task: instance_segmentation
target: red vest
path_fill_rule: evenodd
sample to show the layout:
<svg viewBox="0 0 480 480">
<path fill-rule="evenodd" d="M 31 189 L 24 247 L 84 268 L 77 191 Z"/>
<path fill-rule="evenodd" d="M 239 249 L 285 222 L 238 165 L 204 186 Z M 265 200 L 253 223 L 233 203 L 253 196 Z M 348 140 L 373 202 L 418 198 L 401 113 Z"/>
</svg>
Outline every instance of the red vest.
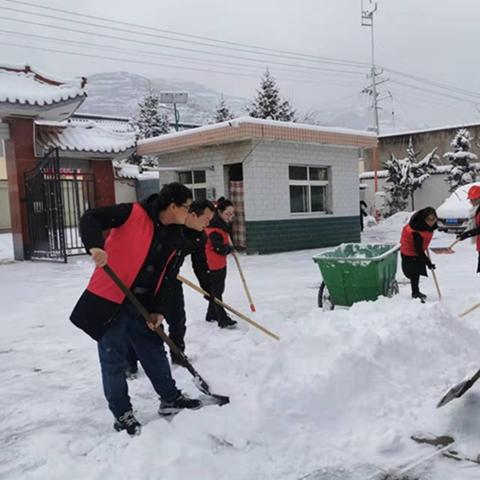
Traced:
<svg viewBox="0 0 480 480">
<path fill-rule="evenodd" d="M 154 225 L 151 219 L 139 203 L 134 203 L 131 213 L 126 222 L 119 227 L 111 230 L 106 240 L 104 248 L 108 255 L 108 264 L 129 289 L 135 280 L 147 256 L 154 234 Z M 97 267 L 94 272 L 87 287 L 87 290 L 101 297 L 121 305 L 126 296 L 114 283 L 102 268 Z M 169 262 L 177 252 L 173 251 L 169 258 L 157 284 L 155 293 L 159 289 Z"/>
<path fill-rule="evenodd" d="M 475 221 L 476 227 L 480 227 L 480 209 L 479 211 L 475 217 Z M 476 248 L 480 253 L 480 235 L 479 235 L 477 236 L 476 237 Z"/>
<path fill-rule="evenodd" d="M 214 249 L 214 247 L 210 239 L 210 234 L 214 232 L 219 234 L 223 237 L 223 241 L 225 245 L 229 245 L 229 234 L 221 228 L 217 228 L 207 227 L 205 230 L 207 236 L 206 247 L 206 254 L 208 266 L 210 270 L 219 270 L 225 268 L 227 264 L 227 257 L 223 255 L 218 254 Z"/>
<path fill-rule="evenodd" d="M 423 251 L 427 250 L 431 241 L 433 236 L 433 232 L 427 231 L 418 231 L 411 228 L 409 224 L 408 224 L 403 227 L 400 241 L 401 247 L 400 251 L 403 255 L 410 256 L 419 256 L 415 248 L 413 233 L 418 233 L 422 237 L 423 245 Z"/>
</svg>

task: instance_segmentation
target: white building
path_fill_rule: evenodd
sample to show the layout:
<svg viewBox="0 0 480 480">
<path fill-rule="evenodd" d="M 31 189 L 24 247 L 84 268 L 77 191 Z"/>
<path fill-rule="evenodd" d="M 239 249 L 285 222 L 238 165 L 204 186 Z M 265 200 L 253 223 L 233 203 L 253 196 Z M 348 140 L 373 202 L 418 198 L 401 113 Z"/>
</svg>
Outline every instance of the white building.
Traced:
<svg viewBox="0 0 480 480">
<path fill-rule="evenodd" d="M 137 154 L 157 157 L 160 167 L 160 180 L 162 184 L 177 180 L 192 188 L 196 198 L 228 196 L 233 200 L 237 214 L 234 239 L 236 244 L 252 252 L 262 253 L 328 246 L 360 239 L 359 218 L 358 168 L 359 150 L 373 148 L 377 141 L 374 135 L 366 132 L 264 120 L 247 117 L 145 140 L 138 141 Z"/>
</svg>

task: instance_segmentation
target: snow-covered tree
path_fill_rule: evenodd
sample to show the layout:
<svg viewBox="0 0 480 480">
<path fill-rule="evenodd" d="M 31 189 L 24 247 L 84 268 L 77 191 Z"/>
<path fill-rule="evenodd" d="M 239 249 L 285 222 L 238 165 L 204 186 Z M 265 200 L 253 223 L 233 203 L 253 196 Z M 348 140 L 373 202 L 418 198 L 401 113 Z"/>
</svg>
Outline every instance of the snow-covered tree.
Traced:
<svg viewBox="0 0 480 480">
<path fill-rule="evenodd" d="M 409 199 L 411 199 L 412 209 L 415 209 L 414 200 L 414 193 L 417 189 L 421 188 L 423 183 L 436 169 L 433 161 L 439 157 L 436 153 L 437 148 L 434 149 L 421 160 L 417 161 L 419 153 L 415 151 L 411 137 L 406 152 L 407 156 L 402 159 L 397 159 L 392 153 L 390 159 L 384 163 L 388 173 L 387 176 L 385 190 L 390 194 L 387 203 L 387 215 L 391 215 L 399 211 L 403 211 L 407 209 Z"/>
<path fill-rule="evenodd" d="M 286 121 L 295 121 L 295 112 L 290 105 L 288 101 L 281 98 L 280 93 L 275 80 L 267 69 L 261 80 L 261 85 L 255 98 L 247 108 L 249 116 L 256 118 Z"/>
<path fill-rule="evenodd" d="M 159 136 L 170 132 L 170 121 L 167 113 L 160 110 L 160 98 L 151 89 L 138 104 L 138 111 L 136 115 L 130 119 L 129 124 L 135 132 L 137 140 Z M 155 166 L 157 163 L 155 157 L 144 156 L 144 157 L 133 154 L 128 158 L 128 163 L 143 166 Z"/>
<path fill-rule="evenodd" d="M 467 129 L 459 129 L 456 134 L 450 145 L 453 147 L 453 151 L 444 154 L 444 158 L 448 159 L 452 166 L 448 173 L 447 177 L 445 181 L 449 184 L 449 191 L 452 192 L 460 186 L 475 182 L 476 178 L 477 168 L 474 164 L 478 159 L 477 155 L 476 155 L 470 151 L 472 137 Z"/>
<path fill-rule="evenodd" d="M 218 123 L 233 119 L 234 117 L 232 113 L 230 111 L 223 97 L 224 96 L 222 96 L 218 105 L 217 106 L 215 114 L 215 123 Z"/>
<path fill-rule="evenodd" d="M 150 90 L 138 104 L 138 112 L 134 117 L 130 119 L 130 125 L 136 130 L 137 139 L 149 138 L 161 135 L 170 132 L 170 122 L 167 114 L 160 109 L 160 97 L 151 90 Z"/>
</svg>

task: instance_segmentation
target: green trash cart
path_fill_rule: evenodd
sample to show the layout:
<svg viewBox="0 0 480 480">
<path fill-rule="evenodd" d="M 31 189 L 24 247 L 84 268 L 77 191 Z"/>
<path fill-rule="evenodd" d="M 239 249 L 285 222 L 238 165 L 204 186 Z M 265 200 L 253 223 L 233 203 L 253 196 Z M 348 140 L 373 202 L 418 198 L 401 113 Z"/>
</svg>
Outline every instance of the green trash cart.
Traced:
<svg viewBox="0 0 480 480">
<path fill-rule="evenodd" d="M 349 307 L 357 302 L 370 300 L 374 301 L 381 295 L 390 297 L 398 293 L 398 284 L 396 280 L 397 262 L 399 244 L 370 244 L 350 243 L 343 244 L 332 250 L 314 256 L 313 261 L 319 266 L 323 280 L 318 293 L 318 306 L 326 310 L 332 310 L 336 305 Z"/>
</svg>

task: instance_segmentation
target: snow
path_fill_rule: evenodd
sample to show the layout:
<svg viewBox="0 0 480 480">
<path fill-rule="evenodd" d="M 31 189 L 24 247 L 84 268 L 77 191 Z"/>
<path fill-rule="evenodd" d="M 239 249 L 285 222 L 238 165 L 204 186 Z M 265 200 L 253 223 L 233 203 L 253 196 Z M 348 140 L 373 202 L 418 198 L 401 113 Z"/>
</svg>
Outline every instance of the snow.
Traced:
<svg viewBox="0 0 480 480">
<path fill-rule="evenodd" d="M 144 171 L 140 172 L 140 169 L 138 165 L 135 165 L 123 163 L 116 171 L 116 175 L 121 178 L 127 178 L 140 180 L 151 179 L 159 179 L 159 171 Z"/>
<path fill-rule="evenodd" d="M 58 85 L 49 84 L 41 79 L 35 72 L 13 71 L 5 70 L 0 67 L 0 102 L 16 103 L 34 105 L 48 105 L 62 101 L 85 95 L 85 92 L 81 85 L 83 81 L 80 79 L 70 80 Z"/>
<path fill-rule="evenodd" d="M 57 147 L 64 151 L 74 151 L 100 153 L 118 153 L 123 152 L 134 147 L 136 143 L 134 132 L 116 132 L 99 125 L 93 121 L 81 123 L 72 123 L 66 122 L 36 122 L 37 128 L 37 142 L 42 148 L 47 149 L 51 147 Z"/>
<path fill-rule="evenodd" d="M 159 138 L 166 140 L 172 138 L 178 138 L 209 131 L 214 131 L 228 126 L 235 128 L 245 124 L 254 124 L 279 127 L 284 127 L 330 133 L 334 133 L 370 137 L 375 138 L 376 134 L 369 132 L 359 130 L 340 128 L 317 126 L 292 122 L 287 122 L 261 119 L 250 117 L 241 117 L 231 120 L 211 125 L 207 125 L 193 129 L 161 135 L 161 137 L 154 137 L 140 140 L 138 145 L 146 145 L 158 142 Z"/>
<path fill-rule="evenodd" d="M 180 413 L 170 422 L 156 416 L 157 400 L 145 375 L 130 383 L 130 393 L 140 421 L 144 424 L 142 436 L 132 438 L 112 430 L 112 419 L 103 397 L 95 343 L 68 322 L 70 311 L 86 284 L 93 267 L 88 257 L 73 257 L 68 264 L 18 262 L 0 265 L 0 357 L 3 363 L 0 372 L 0 478 L 17 479 L 188 479 L 357 480 L 380 480 L 381 471 L 403 466 L 433 452 L 431 446 L 417 446 L 409 437 L 419 431 L 454 435 L 458 450 L 475 457 L 480 451 L 480 386 L 439 410 L 434 407 L 447 388 L 479 368 L 480 309 L 460 320 L 458 314 L 479 301 L 476 272 L 477 255 L 469 241 L 457 244 L 455 255 L 433 255 L 444 299 L 439 303 L 432 279 L 421 279 L 421 288 L 429 297 L 425 306 L 412 299 L 399 268 L 400 294 L 391 299 L 383 298 L 326 313 L 316 307 L 317 290 L 322 278 L 312 258 L 321 249 L 260 256 L 240 256 L 257 309 L 251 317 L 282 337 L 278 343 L 243 323 L 238 330 L 225 331 L 203 321 L 207 305 L 201 296 L 185 288 L 188 321 L 187 353 L 195 358 L 194 366 L 217 393 L 230 395 L 230 405 Z M 479 479 L 479 468 L 436 456 L 409 473 L 422 480 Z M 364 232 L 364 243 L 396 243 L 402 226 L 411 214 L 401 213 Z M 233 261 L 229 269 L 225 300 L 246 313 L 249 308 Z M 188 372 L 175 366 L 173 373 L 179 386 L 189 394 L 197 394 Z M 0 252 L 7 251 L 11 235 L 0 235 Z M 437 240 L 450 244 L 454 236 L 436 233 Z M 181 274 L 194 279 L 188 260 Z"/>
</svg>

